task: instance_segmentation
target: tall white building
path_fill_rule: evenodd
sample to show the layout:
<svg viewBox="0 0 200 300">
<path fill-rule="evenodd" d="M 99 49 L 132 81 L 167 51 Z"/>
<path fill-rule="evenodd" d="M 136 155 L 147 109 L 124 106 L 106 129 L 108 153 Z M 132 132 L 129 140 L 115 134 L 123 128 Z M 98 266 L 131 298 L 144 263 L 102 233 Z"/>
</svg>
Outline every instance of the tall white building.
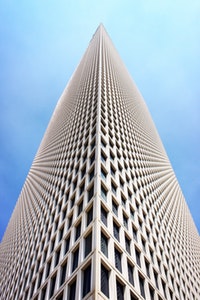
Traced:
<svg viewBox="0 0 200 300">
<path fill-rule="evenodd" d="M 79 65 L 62 95 L 57 105 L 26 180 L 0 247 L 0 300 L 86 299 L 97 300 L 116 299 L 120 300 L 151 299 L 196 300 L 200 299 L 200 238 L 189 211 L 170 163 L 143 99 L 129 75 L 104 28 L 100 25 L 93 37 Z"/>
</svg>

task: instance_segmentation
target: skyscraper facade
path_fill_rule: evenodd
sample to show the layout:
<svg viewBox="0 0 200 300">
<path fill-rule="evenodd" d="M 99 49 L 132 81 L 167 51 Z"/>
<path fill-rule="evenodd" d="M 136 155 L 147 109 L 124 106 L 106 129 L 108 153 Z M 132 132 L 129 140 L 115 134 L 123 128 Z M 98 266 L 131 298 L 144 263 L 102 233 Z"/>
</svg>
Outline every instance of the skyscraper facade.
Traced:
<svg viewBox="0 0 200 300">
<path fill-rule="evenodd" d="M 200 299 L 200 238 L 164 148 L 143 99 L 129 75 L 104 28 L 101 24 L 93 37 L 80 63 L 63 93 L 54 112 L 26 180 L 0 246 L 0 299 L 4 300 L 91 299 L 115 299 L 122 300 L 151 299 L 159 300 Z"/>
</svg>

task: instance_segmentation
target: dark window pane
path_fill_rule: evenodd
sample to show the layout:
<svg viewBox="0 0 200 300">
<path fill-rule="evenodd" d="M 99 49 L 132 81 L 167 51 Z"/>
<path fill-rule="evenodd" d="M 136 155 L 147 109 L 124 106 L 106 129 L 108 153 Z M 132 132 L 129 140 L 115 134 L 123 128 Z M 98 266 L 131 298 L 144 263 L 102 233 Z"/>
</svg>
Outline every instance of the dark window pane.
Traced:
<svg viewBox="0 0 200 300">
<path fill-rule="evenodd" d="M 92 246 L 92 231 L 85 239 L 85 257 L 91 252 Z"/>
<path fill-rule="evenodd" d="M 141 294 L 144 299 L 145 297 L 144 283 L 144 278 L 140 276 L 139 277 L 139 281 Z"/>
<path fill-rule="evenodd" d="M 141 267 L 140 257 L 140 253 L 139 250 L 135 249 L 136 260 L 137 264 Z"/>
<path fill-rule="evenodd" d="M 93 218 L 93 207 L 91 207 L 87 213 L 87 227 L 89 225 Z"/>
<path fill-rule="evenodd" d="M 101 219 L 103 223 L 107 226 L 107 214 L 106 210 L 102 207 L 101 208 Z"/>
<path fill-rule="evenodd" d="M 113 223 L 113 233 L 115 238 L 119 241 L 119 226 L 115 223 Z"/>
<path fill-rule="evenodd" d="M 61 266 L 61 270 L 60 285 L 61 285 L 65 282 L 66 274 L 67 266 L 67 262 L 66 262 Z"/>
<path fill-rule="evenodd" d="M 107 193 L 106 189 L 102 186 L 101 187 L 101 196 L 106 202 L 107 198 Z"/>
<path fill-rule="evenodd" d="M 76 293 L 76 281 L 74 281 L 70 286 L 69 288 L 68 299 L 69 300 L 75 299 Z"/>
<path fill-rule="evenodd" d="M 94 194 L 94 185 L 92 185 L 92 186 L 88 191 L 88 202 L 91 200 Z"/>
<path fill-rule="evenodd" d="M 126 249 L 129 254 L 131 254 L 130 245 L 130 241 L 126 236 L 125 239 Z"/>
<path fill-rule="evenodd" d="M 77 249 L 73 254 L 73 261 L 72 268 L 72 272 L 75 270 L 78 265 L 78 260 L 79 252 L 79 248 L 77 248 Z"/>
<path fill-rule="evenodd" d="M 108 298 L 109 296 L 109 272 L 102 264 L 101 266 L 101 290 Z"/>
<path fill-rule="evenodd" d="M 146 272 L 147 275 L 150 279 L 150 266 L 149 262 L 145 260 Z"/>
<path fill-rule="evenodd" d="M 115 247 L 115 265 L 117 269 L 121 272 L 122 271 L 121 262 L 121 254 Z"/>
<path fill-rule="evenodd" d="M 69 248 L 70 240 L 70 236 L 68 236 L 65 242 L 65 246 L 64 253 L 66 254 L 68 252 Z"/>
<path fill-rule="evenodd" d="M 124 300 L 124 286 L 120 283 L 117 281 L 117 287 L 116 285 L 117 291 L 117 300 Z"/>
<path fill-rule="evenodd" d="M 128 271 L 129 281 L 133 286 L 134 284 L 133 271 L 133 267 L 128 263 Z"/>
<path fill-rule="evenodd" d="M 82 295 L 83 297 L 88 293 L 90 292 L 91 275 L 91 265 L 90 265 L 84 270 L 83 275 L 83 291 Z"/>
<path fill-rule="evenodd" d="M 102 233 L 101 234 L 101 250 L 104 254 L 104 255 L 108 257 L 108 240 L 106 236 Z"/>
<path fill-rule="evenodd" d="M 81 232 L 81 222 L 77 225 L 76 230 L 76 234 L 75 239 L 76 241 L 79 237 Z"/>
<path fill-rule="evenodd" d="M 49 292 L 50 299 L 52 297 L 54 293 L 56 280 L 56 276 L 55 276 L 51 279 L 50 288 L 50 294 Z"/>
</svg>

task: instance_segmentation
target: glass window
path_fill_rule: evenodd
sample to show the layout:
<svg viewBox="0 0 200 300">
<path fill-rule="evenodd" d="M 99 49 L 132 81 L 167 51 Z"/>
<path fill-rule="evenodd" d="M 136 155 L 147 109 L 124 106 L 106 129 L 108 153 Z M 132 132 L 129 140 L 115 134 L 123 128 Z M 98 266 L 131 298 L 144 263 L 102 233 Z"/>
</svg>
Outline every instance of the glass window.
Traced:
<svg viewBox="0 0 200 300">
<path fill-rule="evenodd" d="M 144 278 L 143 277 L 139 275 L 139 278 L 140 290 L 142 297 L 145 298 L 145 294 L 144 283 Z"/>
<path fill-rule="evenodd" d="M 133 234 L 133 238 L 137 241 L 137 230 L 133 225 L 132 230 Z"/>
<path fill-rule="evenodd" d="M 81 231 L 81 222 L 76 226 L 76 230 L 75 241 L 80 237 Z"/>
<path fill-rule="evenodd" d="M 85 239 L 85 257 L 91 252 L 92 246 L 92 232 L 86 236 Z"/>
<path fill-rule="evenodd" d="M 55 276 L 51 278 L 50 288 L 49 297 L 51 298 L 53 296 L 55 288 L 56 280 L 56 274 Z"/>
<path fill-rule="evenodd" d="M 109 299 L 109 272 L 102 264 L 101 267 L 101 290 Z"/>
<path fill-rule="evenodd" d="M 64 255 L 65 254 L 67 253 L 69 249 L 70 239 L 70 235 L 66 238 L 65 243 Z"/>
<path fill-rule="evenodd" d="M 72 272 L 77 268 L 78 264 L 79 250 L 79 248 L 77 248 L 73 254 L 72 270 Z"/>
<path fill-rule="evenodd" d="M 154 297 L 155 291 L 149 284 L 149 288 L 150 300 L 154 300 Z"/>
<path fill-rule="evenodd" d="M 124 300 L 124 287 L 118 280 L 116 284 L 117 294 L 117 300 Z"/>
<path fill-rule="evenodd" d="M 104 235 L 105 234 L 101 232 L 101 250 L 104 255 L 108 257 L 108 238 Z"/>
<path fill-rule="evenodd" d="M 76 279 L 71 285 L 70 283 L 68 295 L 68 300 L 75 299 L 76 295 Z"/>
<path fill-rule="evenodd" d="M 128 273 L 129 281 L 133 286 L 134 284 L 133 269 L 133 267 L 129 262 L 128 264 Z"/>
<path fill-rule="evenodd" d="M 91 265 L 89 265 L 83 272 L 83 288 L 82 297 L 85 297 L 86 294 L 90 292 L 91 278 Z"/>
<path fill-rule="evenodd" d="M 101 209 L 101 220 L 107 227 L 107 212 L 102 206 Z"/>
<path fill-rule="evenodd" d="M 146 273 L 149 278 L 150 278 L 150 263 L 145 259 Z"/>
<path fill-rule="evenodd" d="M 121 259 L 121 254 L 115 247 L 115 267 L 121 272 L 122 272 Z"/>
<path fill-rule="evenodd" d="M 126 249 L 129 254 L 131 254 L 130 246 L 130 242 L 129 237 L 128 239 L 125 235 L 125 241 Z"/>
<path fill-rule="evenodd" d="M 112 202 L 112 209 L 116 216 L 118 216 L 118 206 L 113 200 Z"/>
<path fill-rule="evenodd" d="M 107 200 L 107 191 L 104 187 L 104 186 L 101 185 L 101 196 L 106 202 Z"/>
<path fill-rule="evenodd" d="M 139 250 L 135 248 L 136 261 L 139 266 L 141 267 L 140 256 L 140 251 Z"/>
<path fill-rule="evenodd" d="M 67 265 L 67 261 L 65 262 L 64 263 L 61 267 L 61 271 L 60 282 L 60 287 L 65 281 L 66 277 Z"/>
<path fill-rule="evenodd" d="M 88 202 L 91 200 L 94 194 L 94 185 L 92 185 L 88 191 Z"/>
<path fill-rule="evenodd" d="M 92 207 L 88 210 L 87 215 L 87 226 L 92 222 L 93 216 L 93 206 L 90 206 Z"/>
</svg>

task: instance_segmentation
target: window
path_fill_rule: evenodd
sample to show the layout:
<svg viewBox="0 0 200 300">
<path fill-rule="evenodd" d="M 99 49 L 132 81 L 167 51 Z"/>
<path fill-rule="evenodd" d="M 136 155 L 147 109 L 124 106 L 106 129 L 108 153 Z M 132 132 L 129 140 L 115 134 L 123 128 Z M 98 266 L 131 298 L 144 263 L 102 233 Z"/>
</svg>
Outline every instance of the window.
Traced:
<svg viewBox="0 0 200 300">
<path fill-rule="evenodd" d="M 150 278 L 150 266 L 149 262 L 145 259 L 146 273 L 149 278 Z"/>
<path fill-rule="evenodd" d="M 56 274 L 55 276 L 51 278 L 50 289 L 49 297 L 51 298 L 53 296 L 55 288 L 56 278 Z"/>
<path fill-rule="evenodd" d="M 47 284 L 42 290 L 41 295 L 41 299 L 45 299 L 47 287 Z M 27 297 L 26 296 L 26 298 L 27 298 Z"/>
<path fill-rule="evenodd" d="M 68 222 L 68 230 L 71 226 L 73 217 L 73 213 L 70 217 L 69 215 Z"/>
<path fill-rule="evenodd" d="M 93 153 L 90 157 L 90 164 L 91 166 L 94 161 L 95 159 L 95 153 Z"/>
<path fill-rule="evenodd" d="M 146 251 L 146 243 L 145 239 L 142 238 L 141 240 L 142 242 L 142 246 L 145 253 Z"/>
<path fill-rule="evenodd" d="M 129 281 L 133 286 L 134 284 L 133 271 L 133 267 L 128 261 L 127 265 L 128 269 L 128 273 Z"/>
<path fill-rule="evenodd" d="M 118 206 L 113 200 L 112 202 L 112 209 L 115 215 L 118 216 Z"/>
<path fill-rule="evenodd" d="M 124 226 L 128 229 L 128 219 L 123 213 L 123 222 Z"/>
<path fill-rule="evenodd" d="M 115 183 L 113 182 L 111 182 L 111 188 L 112 192 L 116 195 L 117 189 L 117 187 Z"/>
<path fill-rule="evenodd" d="M 90 292 L 91 276 L 91 265 L 89 265 L 83 272 L 83 286 L 82 297 L 85 297 L 86 294 Z"/>
<path fill-rule="evenodd" d="M 121 203 L 124 208 L 126 208 L 126 199 L 121 193 Z"/>
<path fill-rule="evenodd" d="M 102 167 L 101 170 L 101 176 L 105 181 L 106 179 L 107 173 L 106 172 Z"/>
<path fill-rule="evenodd" d="M 133 234 L 133 238 L 137 241 L 137 230 L 133 225 L 132 230 Z"/>
<path fill-rule="evenodd" d="M 62 227 L 59 232 L 59 241 L 62 239 L 64 231 L 64 227 Z"/>
<path fill-rule="evenodd" d="M 158 282 L 158 275 L 156 271 L 154 269 L 154 276 L 157 289 L 158 287 L 159 289 Z"/>
<path fill-rule="evenodd" d="M 153 263 L 154 263 L 153 250 L 151 249 L 149 249 L 150 254 L 152 262 Z"/>
<path fill-rule="evenodd" d="M 140 266 L 141 268 L 140 255 L 140 251 L 139 250 L 135 248 L 136 261 L 139 267 Z"/>
<path fill-rule="evenodd" d="M 72 272 L 75 270 L 78 265 L 78 260 L 79 252 L 79 248 L 77 248 L 73 254 L 73 259 L 72 268 Z"/>
<path fill-rule="evenodd" d="M 93 218 L 93 206 L 91 206 L 87 213 L 87 226 L 90 224 Z"/>
<path fill-rule="evenodd" d="M 78 215 L 82 212 L 83 208 L 83 200 L 79 203 L 78 208 Z"/>
<path fill-rule="evenodd" d="M 94 167 L 89 173 L 89 181 L 91 181 L 93 179 L 94 175 Z"/>
<path fill-rule="evenodd" d="M 131 300 L 138 300 L 138 297 L 131 293 Z"/>
<path fill-rule="evenodd" d="M 107 191 L 103 185 L 101 185 L 101 196 L 106 202 L 107 200 Z"/>
<path fill-rule="evenodd" d="M 117 296 L 117 300 L 124 300 L 124 286 L 118 281 L 116 282 Z"/>
<path fill-rule="evenodd" d="M 130 239 L 129 238 L 125 236 L 125 240 L 126 250 L 129 254 L 131 254 L 130 245 Z"/>
<path fill-rule="evenodd" d="M 121 254 L 115 247 L 115 267 L 121 272 L 122 272 L 121 259 Z"/>
<path fill-rule="evenodd" d="M 68 295 L 68 300 L 75 299 L 76 293 L 76 279 L 71 285 L 70 283 Z"/>
<path fill-rule="evenodd" d="M 101 159 L 103 163 L 105 163 L 107 158 L 105 154 L 102 152 L 101 153 Z"/>
<path fill-rule="evenodd" d="M 54 238 L 51 243 L 51 251 L 50 251 L 51 253 L 54 249 L 55 243 L 55 238 Z"/>
<path fill-rule="evenodd" d="M 111 164 L 110 171 L 112 176 L 115 177 L 116 170 L 115 169 Z"/>
<path fill-rule="evenodd" d="M 85 239 L 85 257 L 91 252 L 92 246 L 92 232 L 86 236 Z"/>
<path fill-rule="evenodd" d="M 140 291 L 143 298 L 145 298 L 145 294 L 144 283 L 144 278 L 140 275 L 139 274 L 139 279 Z"/>
<path fill-rule="evenodd" d="M 63 300 L 64 299 L 63 296 L 63 292 L 60 293 L 62 294 L 59 294 L 56 298 L 56 300 Z"/>
<path fill-rule="evenodd" d="M 84 192 L 85 186 L 85 181 L 82 181 L 84 182 L 80 185 L 79 190 L 79 196 Z"/>
<path fill-rule="evenodd" d="M 65 246 L 64 253 L 66 254 L 67 253 L 69 249 L 70 239 L 70 235 L 66 238 L 65 242 Z"/>
<path fill-rule="evenodd" d="M 101 250 L 104 255 L 108 257 L 108 238 L 103 234 L 105 233 L 101 232 Z"/>
<path fill-rule="evenodd" d="M 46 278 L 49 276 L 51 264 L 51 260 L 47 263 L 46 270 Z"/>
<path fill-rule="evenodd" d="M 166 299 L 167 296 L 166 295 L 166 285 L 164 281 L 162 279 L 162 283 L 163 291 Z M 185 300 L 185 297 L 184 298 Z"/>
<path fill-rule="evenodd" d="M 39 274 L 38 284 L 37 285 L 37 290 L 40 286 L 42 281 L 43 273 L 43 269 Z"/>
<path fill-rule="evenodd" d="M 109 271 L 103 266 L 105 265 L 101 265 L 101 290 L 109 299 Z"/>
<path fill-rule="evenodd" d="M 94 194 L 94 185 L 92 185 L 88 191 L 88 202 L 91 200 Z"/>
<path fill-rule="evenodd" d="M 101 209 L 101 220 L 107 227 L 107 212 L 102 206 Z"/>
<path fill-rule="evenodd" d="M 149 288 L 150 300 L 154 300 L 154 298 L 155 290 L 153 289 L 154 288 L 149 285 Z"/>
<path fill-rule="evenodd" d="M 75 241 L 80 237 L 81 231 L 81 222 L 76 226 L 76 230 Z"/>
<path fill-rule="evenodd" d="M 61 271 L 60 282 L 60 286 L 65 282 L 67 267 L 67 261 L 65 262 L 64 263 L 61 267 Z"/>
<path fill-rule="evenodd" d="M 119 227 L 114 221 L 113 223 L 113 233 L 115 238 L 119 241 Z"/>
<path fill-rule="evenodd" d="M 56 251 L 55 258 L 55 266 L 54 264 L 55 268 L 58 264 L 60 256 L 60 248 Z"/>
</svg>

